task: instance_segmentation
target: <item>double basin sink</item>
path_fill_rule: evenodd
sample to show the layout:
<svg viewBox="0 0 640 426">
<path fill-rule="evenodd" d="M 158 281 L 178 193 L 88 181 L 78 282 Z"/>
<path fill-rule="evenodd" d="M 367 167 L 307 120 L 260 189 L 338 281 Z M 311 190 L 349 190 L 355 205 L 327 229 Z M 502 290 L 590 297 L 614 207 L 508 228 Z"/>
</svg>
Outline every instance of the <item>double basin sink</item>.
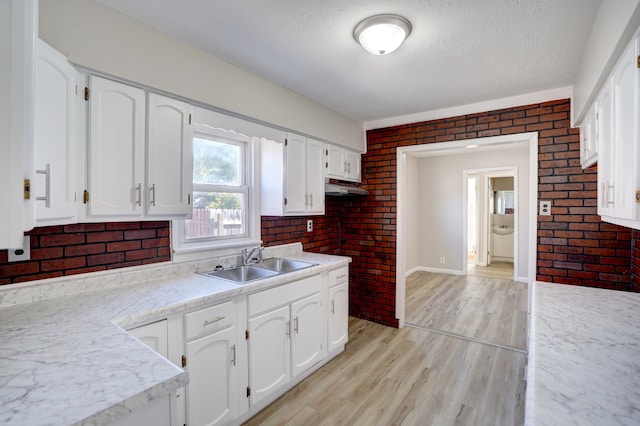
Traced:
<svg viewBox="0 0 640 426">
<path fill-rule="evenodd" d="M 241 265 L 227 269 L 210 271 L 203 273 L 204 275 L 225 280 L 239 284 L 243 284 L 260 279 L 266 278 L 287 273 L 296 271 L 317 265 L 317 264 L 302 261 L 283 258 L 274 258 L 270 259 L 266 259 L 257 263 L 249 265 Z"/>
</svg>

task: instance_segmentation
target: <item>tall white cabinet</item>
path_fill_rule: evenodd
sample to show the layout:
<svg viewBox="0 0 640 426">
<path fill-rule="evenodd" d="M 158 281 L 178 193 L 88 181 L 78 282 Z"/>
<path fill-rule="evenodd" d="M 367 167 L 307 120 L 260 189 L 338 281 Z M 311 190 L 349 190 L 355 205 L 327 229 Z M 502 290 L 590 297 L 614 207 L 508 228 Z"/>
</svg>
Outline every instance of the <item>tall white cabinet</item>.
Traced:
<svg viewBox="0 0 640 426">
<path fill-rule="evenodd" d="M 89 76 L 89 136 L 87 152 L 87 186 L 84 201 L 87 206 L 87 220 L 101 220 L 181 219 L 191 217 L 192 159 L 191 106 L 183 102 L 145 91 L 132 86 L 94 76 Z"/>
<path fill-rule="evenodd" d="M 32 189 L 36 207 L 36 225 L 43 226 L 57 224 L 76 223 L 78 214 L 79 166 L 78 115 L 78 74 L 74 67 L 70 65 L 64 56 L 41 40 L 38 40 L 37 49 L 35 97 L 35 174 Z"/>
</svg>

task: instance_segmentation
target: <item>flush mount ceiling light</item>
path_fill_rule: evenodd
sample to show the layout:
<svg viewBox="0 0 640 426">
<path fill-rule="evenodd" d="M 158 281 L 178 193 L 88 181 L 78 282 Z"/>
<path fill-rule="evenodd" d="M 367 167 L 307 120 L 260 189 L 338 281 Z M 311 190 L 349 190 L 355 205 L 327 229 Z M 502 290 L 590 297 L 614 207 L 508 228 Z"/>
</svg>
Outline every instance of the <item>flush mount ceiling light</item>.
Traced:
<svg viewBox="0 0 640 426">
<path fill-rule="evenodd" d="M 374 55 L 385 55 L 391 53 L 396 50 L 410 33 L 412 28 L 411 23 L 405 18 L 398 15 L 390 14 L 382 14 L 369 17 L 360 22 L 354 29 L 353 35 L 356 41 L 360 43 L 365 50 Z"/>
</svg>

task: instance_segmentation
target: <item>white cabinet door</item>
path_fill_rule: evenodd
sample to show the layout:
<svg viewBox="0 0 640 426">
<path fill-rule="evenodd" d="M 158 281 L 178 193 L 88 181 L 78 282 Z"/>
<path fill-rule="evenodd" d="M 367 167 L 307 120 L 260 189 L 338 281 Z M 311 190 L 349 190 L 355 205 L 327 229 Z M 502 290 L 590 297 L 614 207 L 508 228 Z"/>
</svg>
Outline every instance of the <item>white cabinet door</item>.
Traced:
<svg viewBox="0 0 640 426">
<path fill-rule="evenodd" d="M 346 174 L 346 151 L 344 148 L 329 144 L 327 150 L 328 151 L 327 158 L 328 165 L 327 170 L 327 176 L 338 179 L 342 179 Z"/>
<path fill-rule="evenodd" d="M 333 287 L 329 288 L 329 303 L 328 340 L 328 351 L 330 352 L 341 347 L 347 342 L 348 336 L 348 281 Z"/>
<path fill-rule="evenodd" d="M 290 310 L 288 305 L 249 319 L 249 370 L 250 404 L 254 405 L 279 387 L 290 381 L 291 376 L 290 361 Z"/>
<path fill-rule="evenodd" d="M 598 159 L 598 144 L 596 128 L 596 117 L 597 103 L 594 102 L 584 119 L 580 127 L 581 137 L 580 143 L 581 145 L 581 164 L 582 168 L 586 168 L 594 164 Z"/>
<path fill-rule="evenodd" d="M 612 87 L 610 79 L 603 87 L 596 101 L 597 109 L 597 135 L 599 143 L 599 156 L 597 173 L 598 189 L 598 206 L 597 211 L 599 215 L 603 215 L 610 216 L 612 212 L 613 200 L 613 167 L 614 149 L 613 126 L 613 108 Z"/>
<path fill-rule="evenodd" d="M 325 338 L 323 331 L 324 316 L 322 306 L 322 297 L 320 293 L 317 293 L 291 304 L 292 338 L 291 348 L 292 356 L 292 376 L 294 377 L 305 371 L 323 358 L 324 354 L 323 349 L 323 342 Z"/>
<path fill-rule="evenodd" d="M 128 220 L 139 219 L 143 217 L 144 181 L 145 112 L 145 93 L 141 89 L 90 75 L 88 166 L 88 186 L 89 198 L 87 214 L 91 217 Z"/>
<path fill-rule="evenodd" d="M 237 416 L 238 394 L 238 378 L 236 352 L 236 332 L 234 327 L 225 329 L 189 342 L 185 344 L 185 354 L 187 361 L 186 369 L 189 374 L 190 380 L 187 389 L 187 424 L 195 426 L 224 424 Z"/>
<path fill-rule="evenodd" d="M 146 216 L 160 216 L 164 218 L 187 218 L 191 216 L 192 164 L 192 140 L 190 120 L 192 108 L 189 104 L 152 93 L 148 93 L 148 125 L 147 170 L 146 189 L 147 193 L 146 210 Z"/>
<path fill-rule="evenodd" d="M 306 148 L 306 176 L 307 206 L 307 213 L 312 214 L 319 214 L 321 215 L 325 213 L 325 184 L 326 144 L 317 140 L 307 139 Z"/>
<path fill-rule="evenodd" d="M 306 137 L 288 133 L 285 145 L 285 203 L 284 210 L 287 215 L 305 214 L 307 210 L 308 196 L 306 185 Z"/>
<path fill-rule="evenodd" d="M 0 3 L 0 79 L 0 183 L 0 248 L 21 248 L 23 241 L 23 231 L 30 229 L 33 224 L 33 206 L 30 200 L 24 200 L 24 178 L 33 178 L 33 111 L 34 89 L 35 39 L 37 35 L 37 0 L 5 0 Z"/>
<path fill-rule="evenodd" d="M 32 187 L 32 193 L 36 201 L 36 224 L 42 226 L 72 223 L 77 221 L 78 159 L 77 114 L 77 71 L 68 62 L 64 56 L 41 40 L 38 39 L 36 67 L 35 100 L 35 142 L 36 174 Z"/>
<path fill-rule="evenodd" d="M 359 153 L 348 150 L 346 150 L 346 174 L 345 176 L 346 180 L 361 182 L 361 154 Z"/>
<path fill-rule="evenodd" d="M 613 109 L 614 113 L 613 133 L 614 137 L 613 158 L 613 178 L 612 193 L 607 196 L 613 201 L 611 212 L 612 216 L 621 219 L 633 220 L 636 203 L 635 199 L 636 183 L 634 172 L 636 165 L 638 152 L 634 150 L 636 146 L 636 127 L 640 120 L 635 102 L 638 96 L 638 75 L 636 45 L 633 41 L 623 54 L 620 61 L 614 71 L 612 79 L 614 105 Z"/>
</svg>

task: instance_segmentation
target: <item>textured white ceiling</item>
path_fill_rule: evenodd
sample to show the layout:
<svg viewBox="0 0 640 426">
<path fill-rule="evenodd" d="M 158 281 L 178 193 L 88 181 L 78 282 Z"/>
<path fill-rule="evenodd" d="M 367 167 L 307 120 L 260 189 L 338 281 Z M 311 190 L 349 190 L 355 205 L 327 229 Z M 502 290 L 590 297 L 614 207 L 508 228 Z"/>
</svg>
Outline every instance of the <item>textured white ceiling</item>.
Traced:
<svg viewBox="0 0 640 426">
<path fill-rule="evenodd" d="M 174 36 L 233 64 L 363 122 L 469 104 L 572 85 L 575 72 L 601 0 L 350 0 L 97 0 L 142 22 Z M 352 37 L 353 27 L 365 17 L 381 13 L 397 13 L 410 20 L 413 27 L 411 35 L 397 51 L 387 56 L 374 56 L 365 52 Z"/>
</svg>

